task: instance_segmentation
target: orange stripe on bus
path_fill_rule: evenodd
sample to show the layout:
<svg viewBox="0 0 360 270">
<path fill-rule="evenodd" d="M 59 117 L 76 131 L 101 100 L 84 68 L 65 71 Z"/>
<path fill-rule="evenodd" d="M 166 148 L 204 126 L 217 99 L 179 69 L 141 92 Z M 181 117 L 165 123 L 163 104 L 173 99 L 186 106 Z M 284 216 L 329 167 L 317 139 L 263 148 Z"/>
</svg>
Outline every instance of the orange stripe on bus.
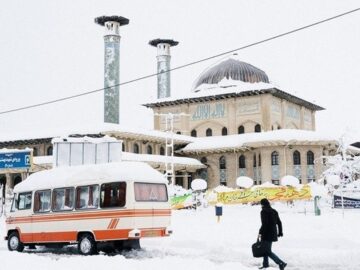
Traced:
<svg viewBox="0 0 360 270">
<path fill-rule="evenodd" d="M 78 233 L 77 231 L 69 231 L 67 232 L 52 232 L 30 233 L 20 233 L 20 238 L 23 243 L 37 243 L 60 242 L 76 242 Z M 131 229 L 120 229 L 118 230 L 95 230 L 94 234 L 97 241 L 113 240 L 128 239 L 128 236 Z M 165 236 L 165 228 L 156 228 L 152 229 L 141 229 L 141 237 L 152 237 L 159 236 L 157 237 Z"/>
<path fill-rule="evenodd" d="M 124 210 L 113 212 L 108 212 L 98 211 L 90 213 L 74 213 L 74 212 L 66 214 L 45 214 L 37 216 L 27 217 L 8 218 L 6 221 L 7 224 L 21 223 L 40 222 L 58 221 L 75 220 L 92 219 L 111 218 L 128 217 L 165 216 L 171 216 L 171 209 L 160 209 L 158 210 Z"/>
</svg>

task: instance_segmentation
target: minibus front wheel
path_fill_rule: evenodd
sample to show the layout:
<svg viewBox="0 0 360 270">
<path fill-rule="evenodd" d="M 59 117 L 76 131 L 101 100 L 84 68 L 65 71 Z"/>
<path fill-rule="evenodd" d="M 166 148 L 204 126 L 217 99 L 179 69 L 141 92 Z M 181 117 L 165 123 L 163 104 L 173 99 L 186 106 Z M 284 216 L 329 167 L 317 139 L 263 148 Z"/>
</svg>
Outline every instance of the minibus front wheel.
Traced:
<svg viewBox="0 0 360 270">
<path fill-rule="evenodd" d="M 92 255 L 97 253 L 97 246 L 93 236 L 91 233 L 84 233 L 80 235 L 79 234 L 78 249 L 79 253 L 83 255 Z"/>
<path fill-rule="evenodd" d="M 10 234 L 8 238 L 8 247 L 9 251 L 15 251 L 22 252 L 24 250 L 24 246 L 20 239 L 18 232 L 15 231 L 11 233 Z"/>
</svg>

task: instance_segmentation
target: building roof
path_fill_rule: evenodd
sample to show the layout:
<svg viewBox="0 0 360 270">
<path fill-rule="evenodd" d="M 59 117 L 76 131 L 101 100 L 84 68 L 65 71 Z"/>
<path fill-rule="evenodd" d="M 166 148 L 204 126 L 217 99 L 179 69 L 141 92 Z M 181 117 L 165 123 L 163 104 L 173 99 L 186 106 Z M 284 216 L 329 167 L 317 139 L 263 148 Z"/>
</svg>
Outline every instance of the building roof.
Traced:
<svg viewBox="0 0 360 270">
<path fill-rule="evenodd" d="M 203 72 L 197 79 L 195 83 L 195 89 L 203 84 L 217 84 L 225 78 L 229 80 L 241 81 L 245 82 L 254 83 L 260 82 L 269 83 L 269 79 L 266 73 L 260 69 L 252 65 L 238 60 L 233 58 L 228 58 Z"/>
<path fill-rule="evenodd" d="M 215 153 L 241 151 L 245 151 L 249 149 L 269 146 L 290 145 L 328 145 L 335 146 L 338 142 L 335 138 L 329 135 L 324 135 L 313 131 L 290 129 L 283 129 L 281 130 L 277 130 L 258 133 L 250 133 L 222 136 L 205 137 L 199 138 L 194 142 L 189 144 L 177 152 L 187 154 Z"/>
<path fill-rule="evenodd" d="M 172 106 L 176 105 L 194 103 L 200 103 L 204 102 L 213 101 L 223 100 L 229 98 L 239 97 L 256 96 L 264 94 L 270 94 L 276 97 L 290 101 L 293 103 L 315 111 L 324 110 L 324 108 L 315 104 L 290 94 L 281 90 L 270 85 L 266 85 L 260 84 L 258 90 L 244 90 L 236 85 L 232 87 L 222 88 L 224 89 L 215 88 L 214 91 L 193 93 L 187 97 L 181 98 L 168 98 L 159 100 L 151 103 L 144 104 L 142 105 L 149 108 L 164 107 Z M 258 84 L 253 84 L 254 88 Z M 262 87 L 271 87 L 269 88 L 260 88 Z"/>
<path fill-rule="evenodd" d="M 105 135 L 114 136 L 121 139 L 129 139 L 140 140 L 163 143 L 167 140 L 165 139 L 173 136 L 175 144 L 186 144 L 195 141 L 193 137 L 183 135 L 175 134 L 154 130 L 149 130 L 138 128 L 126 127 L 116 124 L 101 123 L 103 124 L 88 126 L 78 127 L 70 127 L 49 128 L 47 127 L 43 130 L 39 128 L 25 132 L 11 133 L 0 133 L 0 148 L 22 145 L 32 145 L 44 143 L 51 143 L 52 138 L 64 136 L 82 136 L 86 135 L 90 137 L 101 137 Z"/>
</svg>

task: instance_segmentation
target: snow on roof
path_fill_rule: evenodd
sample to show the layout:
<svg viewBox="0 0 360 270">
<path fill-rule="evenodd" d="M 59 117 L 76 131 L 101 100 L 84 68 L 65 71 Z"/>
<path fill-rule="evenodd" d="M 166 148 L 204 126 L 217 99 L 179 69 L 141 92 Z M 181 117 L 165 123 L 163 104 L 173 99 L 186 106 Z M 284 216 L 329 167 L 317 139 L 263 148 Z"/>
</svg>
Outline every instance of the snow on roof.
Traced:
<svg viewBox="0 0 360 270">
<path fill-rule="evenodd" d="M 337 140 L 333 137 L 329 135 L 323 135 L 317 132 L 304 130 L 286 129 L 278 130 L 258 133 L 250 133 L 222 136 L 203 137 L 198 139 L 194 142 L 189 144 L 182 149 L 181 152 L 191 152 L 215 150 L 224 150 L 222 151 L 234 150 L 234 148 L 259 147 L 264 143 L 271 142 L 282 145 L 290 144 L 294 144 L 333 143 L 337 143 Z"/>
<path fill-rule="evenodd" d="M 32 150 L 33 149 L 31 149 L 27 147 L 24 149 L 13 149 L 1 148 L 0 150 L 0 154 L 9 153 L 17 153 L 28 152 Z"/>
<path fill-rule="evenodd" d="M 66 137 L 73 134 L 79 134 L 83 135 L 92 134 L 106 134 L 110 135 L 113 133 L 121 135 L 121 134 L 125 134 L 135 136 L 140 136 L 138 135 L 146 136 L 150 139 L 159 139 L 164 140 L 172 134 L 168 134 L 170 133 L 154 130 L 148 130 L 139 128 L 129 127 L 125 127 L 121 125 L 108 123 L 101 123 L 97 125 L 81 126 L 82 127 L 77 126 L 55 127 L 51 128 L 47 127 L 43 129 L 39 128 L 32 130 L 25 131 L 13 133 L 0 133 L 0 142 L 22 140 L 38 139 L 49 138 L 62 137 Z M 188 143 L 194 141 L 193 137 L 177 134 L 173 134 L 174 142 L 179 142 Z"/>
<path fill-rule="evenodd" d="M 49 156 L 34 156 L 33 158 L 33 162 L 35 165 L 52 164 L 53 162 L 53 156 L 51 155 Z"/>
<path fill-rule="evenodd" d="M 123 162 L 92 165 L 85 165 L 69 167 L 61 167 L 43 171 L 32 174 L 22 182 L 15 186 L 14 191 L 16 193 L 35 190 L 39 190 L 63 187 L 66 186 L 77 186 L 86 184 L 116 181 L 138 181 L 160 183 L 167 183 L 167 181 L 161 173 L 154 169 L 149 164 L 138 162 L 127 162 Z"/>
<path fill-rule="evenodd" d="M 167 159 L 167 162 L 171 162 L 172 157 L 168 156 L 168 157 L 161 155 L 140 154 L 131 153 L 127 152 L 122 152 L 122 160 L 127 161 L 135 161 L 150 162 L 165 163 Z M 173 157 L 174 164 L 181 165 L 193 166 L 202 167 L 200 168 L 206 167 L 206 166 L 196 159 L 192 158 L 182 157 Z"/>
<path fill-rule="evenodd" d="M 186 94 L 182 93 L 181 92 L 181 96 L 175 96 L 164 98 L 152 100 L 147 103 L 153 103 L 173 101 L 181 99 L 199 98 L 204 97 L 216 95 L 226 94 L 233 93 L 239 93 L 249 91 L 271 89 L 276 88 L 276 86 L 270 83 L 258 82 L 260 83 L 252 83 L 228 79 L 225 78 L 216 84 L 203 84 L 198 87 L 193 91 Z"/>
<path fill-rule="evenodd" d="M 97 144 L 109 142 L 122 142 L 114 138 L 107 135 L 106 135 L 103 137 L 99 138 L 95 138 L 86 136 L 82 137 L 57 137 L 52 139 L 52 143 L 63 143 L 61 142 L 77 143 L 88 142 L 93 144 Z"/>
</svg>

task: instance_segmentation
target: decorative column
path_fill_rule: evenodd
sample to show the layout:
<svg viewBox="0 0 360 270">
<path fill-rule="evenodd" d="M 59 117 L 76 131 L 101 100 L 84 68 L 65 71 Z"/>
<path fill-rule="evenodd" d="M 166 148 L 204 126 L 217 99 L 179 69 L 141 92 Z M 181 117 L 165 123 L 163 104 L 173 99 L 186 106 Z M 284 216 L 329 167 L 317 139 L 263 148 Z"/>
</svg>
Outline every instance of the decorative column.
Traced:
<svg viewBox="0 0 360 270">
<path fill-rule="evenodd" d="M 157 47 L 157 69 L 158 77 L 157 97 L 158 99 L 163 98 L 170 97 L 170 71 L 169 73 L 170 67 L 170 59 L 171 61 L 170 47 L 178 45 L 179 42 L 173 40 L 167 39 L 155 39 L 148 42 L 152 46 Z"/>
<path fill-rule="evenodd" d="M 117 16 L 102 16 L 95 18 L 95 23 L 105 27 L 104 42 L 105 47 L 104 58 L 104 122 L 109 123 L 114 123 L 119 124 L 119 106 L 120 102 L 119 97 L 119 55 L 120 39 L 119 30 L 120 26 L 129 24 L 129 19 L 123 17 Z"/>
</svg>

